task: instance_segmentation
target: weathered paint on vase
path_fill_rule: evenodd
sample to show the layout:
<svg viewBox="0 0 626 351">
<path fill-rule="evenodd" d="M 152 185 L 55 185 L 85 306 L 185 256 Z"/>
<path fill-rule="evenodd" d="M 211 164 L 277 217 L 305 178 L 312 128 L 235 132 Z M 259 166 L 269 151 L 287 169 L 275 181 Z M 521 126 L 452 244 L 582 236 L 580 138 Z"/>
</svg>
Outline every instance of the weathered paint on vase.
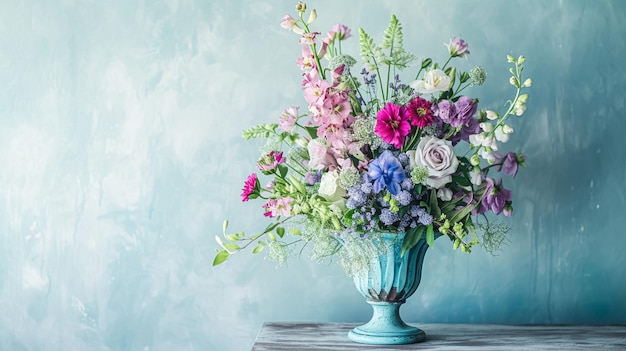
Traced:
<svg viewBox="0 0 626 351">
<path fill-rule="evenodd" d="M 382 240 L 388 244 L 386 252 L 370 262 L 369 271 L 354 278 L 355 286 L 373 308 L 373 316 L 369 322 L 350 331 L 348 335 L 351 340 L 361 343 L 383 345 L 391 345 L 415 343 L 425 341 L 425 333 L 418 328 L 408 325 L 402 321 L 399 312 L 400 307 L 416 290 L 419 285 L 421 278 L 422 265 L 428 245 L 423 238 L 411 249 L 401 255 L 402 244 L 405 234 L 382 233 Z"/>
</svg>

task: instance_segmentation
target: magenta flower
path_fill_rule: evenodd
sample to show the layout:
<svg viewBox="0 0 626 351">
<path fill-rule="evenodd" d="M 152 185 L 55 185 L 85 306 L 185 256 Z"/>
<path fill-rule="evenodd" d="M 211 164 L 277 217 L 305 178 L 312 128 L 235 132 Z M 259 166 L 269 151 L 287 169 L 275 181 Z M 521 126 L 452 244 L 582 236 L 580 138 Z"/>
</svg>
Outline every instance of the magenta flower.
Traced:
<svg viewBox="0 0 626 351">
<path fill-rule="evenodd" d="M 464 57 L 470 53 L 468 49 L 468 44 L 463 40 L 459 38 L 456 37 L 451 40 L 449 44 L 446 45 L 448 49 L 451 56 L 452 57 Z"/>
<path fill-rule="evenodd" d="M 266 172 L 273 171 L 280 164 L 284 163 L 285 159 L 282 152 L 277 152 L 273 151 L 268 154 L 264 156 L 259 160 L 257 165 L 260 170 Z"/>
<path fill-rule="evenodd" d="M 259 182 L 255 173 L 249 175 L 244 183 L 244 186 L 242 190 L 241 197 L 243 202 L 249 201 L 249 199 L 253 199 L 258 197 L 260 193 L 260 187 Z"/>
<path fill-rule="evenodd" d="M 410 121 L 411 125 L 421 128 L 423 128 L 433 123 L 431 106 L 431 102 L 420 97 L 416 97 L 418 98 L 412 100 L 407 107 L 407 111 Z"/>
<path fill-rule="evenodd" d="M 377 119 L 374 131 L 385 142 L 394 145 L 397 149 L 401 148 L 406 136 L 408 135 L 411 129 L 411 126 L 408 120 L 409 117 L 404 107 L 396 105 L 392 103 L 387 103 L 384 109 L 380 110 L 377 115 Z"/>
<path fill-rule="evenodd" d="M 271 199 L 262 207 L 266 209 L 266 211 L 264 214 L 265 217 L 272 217 L 270 218 L 281 216 L 291 216 L 291 207 L 290 205 L 293 200 L 294 199 L 287 197 L 283 198 L 277 199 Z"/>
</svg>

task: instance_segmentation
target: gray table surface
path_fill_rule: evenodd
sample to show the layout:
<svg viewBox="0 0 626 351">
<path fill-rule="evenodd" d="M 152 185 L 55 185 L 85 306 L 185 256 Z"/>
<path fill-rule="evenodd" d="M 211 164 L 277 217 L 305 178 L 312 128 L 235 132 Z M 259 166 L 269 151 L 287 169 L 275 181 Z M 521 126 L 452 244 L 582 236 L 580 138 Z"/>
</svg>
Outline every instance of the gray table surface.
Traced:
<svg viewBox="0 0 626 351">
<path fill-rule="evenodd" d="M 426 341 L 416 344 L 392 346 L 366 345 L 352 342 L 347 337 L 348 331 L 360 324 L 354 323 L 264 323 L 253 346 L 251 351 L 312 350 L 475 350 L 626 350 L 626 326 L 575 326 L 553 325 L 506 325 L 484 324 L 413 324 L 426 332 Z"/>
</svg>

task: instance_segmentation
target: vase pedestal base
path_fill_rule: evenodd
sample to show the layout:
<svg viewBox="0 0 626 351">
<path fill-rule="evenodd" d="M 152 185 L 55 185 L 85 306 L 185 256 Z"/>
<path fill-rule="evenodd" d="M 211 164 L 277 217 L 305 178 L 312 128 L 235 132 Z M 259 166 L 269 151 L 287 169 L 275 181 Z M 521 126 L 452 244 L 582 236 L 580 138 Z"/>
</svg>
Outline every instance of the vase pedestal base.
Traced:
<svg viewBox="0 0 626 351">
<path fill-rule="evenodd" d="M 399 309 L 402 303 L 395 303 L 367 301 L 372 307 L 374 312 L 371 320 L 367 323 L 351 330 L 348 334 L 349 339 L 358 343 L 380 345 L 395 345 L 416 343 L 424 341 L 426 337 L 425 332 L 418 328 L 408 325 L 401 320 L 399 313 Z"/>
</svg>

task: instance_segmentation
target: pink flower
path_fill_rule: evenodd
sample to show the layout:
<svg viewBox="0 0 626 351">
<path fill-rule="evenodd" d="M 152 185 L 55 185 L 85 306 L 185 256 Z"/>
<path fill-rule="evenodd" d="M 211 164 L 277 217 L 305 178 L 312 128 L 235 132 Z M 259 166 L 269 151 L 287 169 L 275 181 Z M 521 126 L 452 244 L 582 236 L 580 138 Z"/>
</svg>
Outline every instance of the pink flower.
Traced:
<svg viewBox="0 0 626 351">
<path fill-rule="evenodd" d="M 277 199 L 271 199 L 262 207 L 266 209 L 264 215 L 266 217 L 290 216 L 291 214 L 291 207 L 290 205 L 293 200 L 294 199 L 287 197 L 283 198 Z"/>
<path fill-rule="evenodd" d="M 421 128 L 423 128 L 433 123 L 431 106 L 431 102 L 420 97 L 415 98 L 417 99 L 412 100 L 409 104 L 407 108 L 407 112 L 410 120 L 411 125 Z"/>
<path fill-rule="evenodd" d="M 258 180 L 255 173 L 251 173 L 247 178 L 244 184 L 241 195 L 242 201 L 245 202 L 252 198 L 253 199 L 259 196 L 259 185 Z"/>
<path fill-rule="evenodd" d="M 264 156 L 259 160 L 257 165 L 260 170 L 265 172 L 274 170 L 278 165 L 284 163 L 285 159 L 282 152 L 277 152 L 273 151 L 268 154 Z"/>
<path fill-rule="evenodd" d="M 401 148 L 406 136 L 408 135 L 411 129 L 411 126 L 408 121 L 408 115 L 405 108 L 401 106 L 398 106 L 392 103 L 387 103 L 384 109 L 383 109 L 378 112 L 377 119 L 374 131 L 385 142 L 394 145 L 397 149 Z"/>
<path fill-rule="evenodd" d="M 295 124 L 298 116 L 298 107 L 290 107 L 286 109 L 285 109 L 279 118 L 279 127 L 283 130 L 287 132 L 291 131 L 291 130 Z"/>
<path fill-rule="evenodd" d="M 286 16 L 283 16 L 281 24 L 280 24 L 282 28 L 290 30 L 294 28 L 296 26 L 297 20 L 293 18 L 288 14 L 284 15 Z"/>
<path fill-rule="evenodd" d="M 332 29 L 332 30 L 328 32 L 328 42 L 333 42 L 336 37 L 340 40 L 344 40 L 350 37 L 351 37 L 351 31 L 347 26 L 340 24 L 335 24 Z"/>
<path fill-rule="evenodd" d="M 446 45 L 448 49 L 451 56 L 452 57 L 464 57 L 471 53 L 468 49 L 468 44 L 463 40 L 457 37 L 456 37 L 451 40 L 449 44 Z"/>
<path fill-rule="evenodd" d="M 316 43 L 316 35 L 321 33 L 319 32 L 311 32 L 307 33 L 304 33 L 300 39 L 299 42 L 299 44 L 304 44 L 311 45 Z"/>
</svg>

